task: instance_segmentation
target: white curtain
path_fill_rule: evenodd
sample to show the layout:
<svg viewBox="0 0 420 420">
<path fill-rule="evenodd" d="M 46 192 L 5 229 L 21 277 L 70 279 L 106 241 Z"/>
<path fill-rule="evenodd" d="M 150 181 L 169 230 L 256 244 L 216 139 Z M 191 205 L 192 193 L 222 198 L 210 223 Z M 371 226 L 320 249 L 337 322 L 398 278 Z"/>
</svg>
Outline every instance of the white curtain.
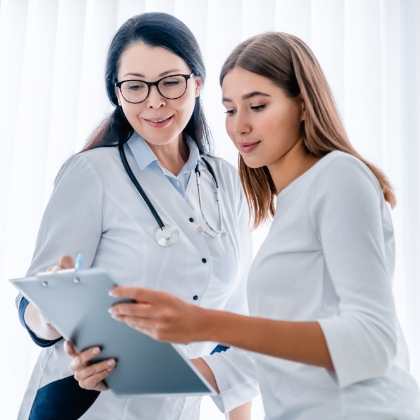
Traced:
<svg viewBox="0 0 420 420">
<path fill-rule="evenodd" d="M 231 50 L 241 41 L 257 33 L 274 30 L 288 32 L 299 36 L 312 47 L 326 74 L 351 140 L 360 153 L 384 170 L 395 187 L 398 203 L 393 213 L 396 237 L 397 259 L 394 288 L 398 314 L 410 348 L 412 374 L 420 381 L 420 191 L 420 0 L 1 0 L 0 7 L 0 314 L 0 419 L 11 419 L 15 417 L 38 351 L 18 322 L 14 299 L 16 292 L 6 279 L 23 276 L 30 262 L 41 217 L 52 188 L 54 178 L 62 163 L 82 146 L 88 135 L 111 110 L 105 92 L 103 77 L 106 52 L 114 32 L 129 17 L 147 11 L 162 11 L 176 15 L 192 29 L 201 45 L 208 72 L 204 101 L 219 155 L 236 164 L 237 154 L 225 132 L 218 77 L 221 65 Z M 203 405 L 202 418 L 224 418 L 213 407 L 209 399 Z M 262 403 L 257 399 L 253 412 L 253 419 L 263 419 Z M 266 227 L 254 234 L 256 250 L 264 238 Z"/>
</svg>

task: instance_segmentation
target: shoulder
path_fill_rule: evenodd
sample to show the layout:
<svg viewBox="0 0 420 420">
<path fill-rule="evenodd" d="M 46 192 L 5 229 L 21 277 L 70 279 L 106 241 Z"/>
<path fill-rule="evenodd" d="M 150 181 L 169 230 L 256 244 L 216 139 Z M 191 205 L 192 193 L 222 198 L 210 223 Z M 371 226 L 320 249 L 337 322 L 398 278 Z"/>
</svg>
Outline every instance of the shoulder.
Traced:
<svg viewBox="0 0 420 420">
<path fill-rule="evenodd" d="M 360 183 L 369 184 L 379 192 L 381 191 L 379 182 L 374 174 L 366 164 L 356 157 L 347 153 L 339 151 L 334 151 L 327 155 L 318 162 L 319 168 L 314 179 L 315 181 L 326 183 L 332 186 L 350 187 L 353 185 L 358 186 Z"/>
<path fill-rule="evenodd" d="M 220 175 L 224 177 L 226 176 L 231 177 L 235 179 L 238 178 L 238 170 L 230 163 L 224 159 L 219 157 L 209 155 L 204 157 L 207 161 Z"/>
<path fill-rule="evenodd" d="M 77 155 L 80 159 L 88 161 L 91 164 L 96 167 L 99 166 L 106 166 L 117 158 L 119 159 L 118 151 L 116 147 L 97 147 L 99 148 L 92 149 L 82 152 Z"/>
<path fill-rule="evenodd" d="M 238 169 L 230 163 L 224 159 L 219 157 L 211 156 L 205 156 L 206 161 L 209 163 L 215 172 L 217 179 L 218 183 L 225 186 L 229 190 L 237 190 L 240 183 L 238 173 Z"/>
<path fill-rule="evenodd" d="M 356 157 L 346 153 L 338 151 L 335 151 L 328 154 L 317 163 L 318 167 L 315 174 L 311 188 L 311 200 L 313 204 L 318 203 L 336 202 L 351 208 L 356 207 L 364 208 L 369 203 L 375 206 L 382 206 L 384 202 L 383 194 L 378 180 L 366 164 Z"/>
<path fill-rule="evenodd" d="M 112 147 L 102 147 L 89 150 L 73 155 L 66 161 L 57 177 L 55 184 L 57 186 L 61 181 L 70 178 L 74 180 L 80 179 L 81 181 L 89 179 L 94 179 L 97 183 L 101 183 L 101 180 L 105 174 L 110 172 L 110 168 L 113 164 L 113 161 L 118 158 L 116 148 Z"/>
</svg>

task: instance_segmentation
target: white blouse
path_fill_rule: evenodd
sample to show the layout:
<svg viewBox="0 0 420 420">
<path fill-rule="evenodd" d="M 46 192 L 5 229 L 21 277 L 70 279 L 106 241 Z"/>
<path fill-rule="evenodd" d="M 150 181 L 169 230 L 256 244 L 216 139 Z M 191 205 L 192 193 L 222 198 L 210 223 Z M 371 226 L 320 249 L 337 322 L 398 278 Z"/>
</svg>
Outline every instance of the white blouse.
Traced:
<svg viewBox="0 0 420 420">
<path fill-rule="evenodd" d="M 276 213 L 270 230 L 251 267 L 248 285 L 248 299 L 251 316 L 290 321 L 317 321 L 323 330 L 336 372 L 321 368 L 254 353 L 267 420 L 363 420 L 420 420 L 419 389 L 409 373 L 407 348 L 396 317 L 392 292 L 392 281 L 395 257 L 393 228 L 390 214 L 377 179 L 364 163 L 350 155 L 336 151 L 323 158 L 281 192 L 277 198 Z"/>
<path fill-rule="evenodd" d="M 194 172 L 190 178 L 183 197 L 157 165 L 145 164 L 139 153 L 139 142 L 145 141 L 135 134 L 125 147 L 128 163 L 165 224 L 176 226 L 180 233 L 179 242 L 168 248 L 162 248 L 154 241 L 158 224 L 125 172 L 116 148 L 99 148 L 81 153 L 71 158 L 61 172 L 43 218 L 32 263 L 27 275 L 32 275 L 58 262 L 61 255 L 69 254 L 75 257 L 79 252 L 84 254 L 83 268 L 100 267 L 107 269 L 120 284 L 138 286 L 167 291 L 187 301 L 204 307 L 247 314 L 246 280 L 251 259 L 251 243 L 248 231 L 248 213 L 236 169 L 222 159 L 209 157 L 219 185 L 226 237 L 210 238 L 198 230 L 198 225 L 204 225 L 199 208 Z M 201 397 L 137 397 L 126 399 L 116 398 L 111 391 L 101 392 L 91 407 L 78 419 L 85 420 L 118 419 L 122 420 L 199 419 Z M 231 348 L 222 357 L 212 362 L 216 367 L 214 373 L 222 393 L 213 399 L 222 411 L 227 411 L 253 398 L 259 392 L 257 379 L 251 358 L 245 352 Z M 69 368 L 70 359 L 63 351 L 63 340 L 42 351 L 29 383 L 18 419 L 27 420 L 38 395 L 74 374 Z M 205 167 L 202 163 L 201 187 L 206 216 L 213 227 L 219 225 L 211 178 L 207 174 Z M 203 342 L 182 346 L 187 357 L 192 358 L 209 355 L 218 343 Z M 224 376 L 229 376 L 230 382 L 225 387 Z"/>
</svg>

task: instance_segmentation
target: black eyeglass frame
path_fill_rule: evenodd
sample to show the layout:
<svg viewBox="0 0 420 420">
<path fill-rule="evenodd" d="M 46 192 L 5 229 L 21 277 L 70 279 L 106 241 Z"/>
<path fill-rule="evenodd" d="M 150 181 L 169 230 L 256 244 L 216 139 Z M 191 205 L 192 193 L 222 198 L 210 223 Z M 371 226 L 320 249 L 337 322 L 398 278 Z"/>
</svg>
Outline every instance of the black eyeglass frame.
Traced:
<svg viewBox="0 0 420 420">
<path fill-rule="evenodd" d="M 177 74 L 166 76 L 154 82 L 147 82 L 139 79 L 125 80 L 115 83 L 114 86 L 120 89 L 121 94 L 126 102 L 133 104 L 138 104 L 144 102 L 148 97 L 150 93 L 150 89 L 152 86 L 156 86 L 157 90 L 162 97 L 168 100 L 175 100 L 181 98 L 185 93 L 187 89 L 188 85 L 188 80 L 194 75 L 194 71 L 188 75 L 181 74 Z M 184 92 L 176 98 L 168 98 L 162 94 L 159 88 L 158 84 L 163 80 L 167 78 L 174 77 L 177 76 L 181 76 L 185 79 L 186 83 Z M 127 100 L 124 96 L 121 89 L 122 84 L 126 82 L 141 82 L 147 85 L 148 89 L 147 95 L 142 101 L 138 102 L 132 102 Z"/>
</svg>

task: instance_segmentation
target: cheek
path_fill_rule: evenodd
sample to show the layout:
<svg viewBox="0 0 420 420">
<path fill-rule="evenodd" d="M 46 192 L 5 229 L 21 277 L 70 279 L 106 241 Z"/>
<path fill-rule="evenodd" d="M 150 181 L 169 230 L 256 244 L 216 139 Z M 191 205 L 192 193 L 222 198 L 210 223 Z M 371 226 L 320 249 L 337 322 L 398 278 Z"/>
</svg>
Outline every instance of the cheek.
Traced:
<svg viewBox="0 0 420 420">
<path fill-rule="evenodd" d="M 137 124 L 138 124 L 139 119 L 139 115 L 141 115 L 144 110 L 144 106 L 139 105 L 141 104 L 135 105 L 133 103 L 131 107 L 131 105 L 124 107 L 123 108 L 124 113 L 128 121 L 133 127 Z"/>
<path fill-rule="evenodd" d="M 188 92 L 188 89 L 184 96 L 177 100 L 178 104 L 176 104 L 177 109 L 178 107 L 179 112 L 189 118 L 193 112 L 195 106 L 196 100 L 195 96 L 194 91 L 190 90 Z"/>
<path fill-rule="evenodd" d="M 284 110 L 273 110 L 273 112 L 267 113 L 263 118 L 259 119 L 259 130 L 266 138 L 273 137 L 281 141 L 295 141 L 299 131 L 300 123 L 294 112 L 284 112 Z"/>
<path fill-rule="evenodd" d="M 231 123 L 231 118 L 230 118 L 227 116 L 226 115 L 225 126 L 226 130 L 230 138 L 233 140 L 233 137 L 231 131 L 232 121 Z"/>
</svg>

